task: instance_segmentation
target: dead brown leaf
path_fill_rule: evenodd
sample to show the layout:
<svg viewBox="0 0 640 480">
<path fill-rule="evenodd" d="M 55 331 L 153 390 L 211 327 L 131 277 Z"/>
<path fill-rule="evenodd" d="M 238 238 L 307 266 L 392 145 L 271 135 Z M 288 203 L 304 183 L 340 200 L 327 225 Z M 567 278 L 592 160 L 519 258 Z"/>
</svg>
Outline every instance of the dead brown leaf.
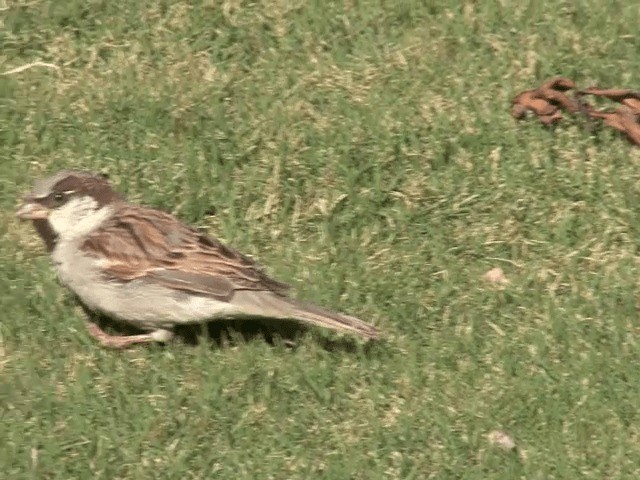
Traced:
<svg viewBox="0 0 640 480">
<path fill-rule="evenodd" d="M 543 124 L 548 125 L 558 122 L 562 119 L 561 108 L 572 113 L 579 111 L 579 105 L 577 101 L 569 98 L 564 92 L 575 87 L 573 81 L 566 78 L 560 77 L 549 80 L 543 83 L 539 88 L 525 91 L 516 96 L 512 102 L 513 105 L 511 113 L 514 118 L 519 119 L 523 117 L 527 111 L 532 111 L 538 116 Z"/>
<path fill-rule="evenodd" d="M 565 77 L 556 77 L 558 78 L 551 79 L 543 83 L 542 87 L 558 91 L 565 91 L 570 90 L 575 88 L 575 84 L 572 80 Z"/>
<path fill-rule="evenodd" d="M 630 142 L 640 146 L 640 93 L 629 89 L 605 89 L 593 86 L 586 89 L 578 90 L 574 82 L 568 78 L 558 77 L 546 81 L 538 88 L 521 92 L 513 100 L 511 114 L 514 118 L 519 120 L 525 116 L 527 112 L 533 112 L 544 125 L 551 125 L 563 119 L 563 110 L 572 114 L 584 114 L 587 118 L 603 120 L 604 125 L 615 129 L 624 134 Z M 622 107 L 615 110 L 597 110 L 582 99 L 587 95 L 605 98 L 622 104 Z M 576 90 L 574 97 L 570 98 L 565 92 L 573 89 Z"/>
<path fill-rule="evenodd" d="M 602 97 L 606 98 L 610 100 L 622 103 L 625 99 L 633 99 L 640 100 L 640 93 L 633 91 L 629 89 L 603 89 L 596 87 L 589 87 L 589 88 L 581 90 L 577 93 L 584 95 L 590 95 Z"/>
</svg>

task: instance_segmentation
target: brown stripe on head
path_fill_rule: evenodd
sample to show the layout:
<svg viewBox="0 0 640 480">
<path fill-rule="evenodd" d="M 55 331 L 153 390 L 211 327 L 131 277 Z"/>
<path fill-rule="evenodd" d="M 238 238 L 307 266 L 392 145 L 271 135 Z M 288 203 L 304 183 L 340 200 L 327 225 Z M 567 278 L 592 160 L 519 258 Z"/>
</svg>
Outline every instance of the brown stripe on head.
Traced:
<svg viewBox="0 0 640 480">
<path fill-rule="evenodd" d="M 36 181 L 33 190 L 27 196 L 28 200 L 39 203 L 49 208 L 55 208 L 60 198 L 68 198 L 74 196 L 90 196 L 95 199 L 100 207 L 115 202 L 124 200 L 118 193 L 113 190 L 107 179 L 103 176 L 81 171 L 69 170 L 64 170 L 48 178 Z"/>
</svg>

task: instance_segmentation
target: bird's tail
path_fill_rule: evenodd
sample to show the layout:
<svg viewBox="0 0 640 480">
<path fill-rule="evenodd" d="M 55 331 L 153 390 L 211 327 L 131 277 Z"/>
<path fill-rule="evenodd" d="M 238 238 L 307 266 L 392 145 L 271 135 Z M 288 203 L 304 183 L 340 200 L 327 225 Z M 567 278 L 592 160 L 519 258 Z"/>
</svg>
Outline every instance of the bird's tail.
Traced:
<svg viewBox="0 0 640 480">
<path fill-rule="evenodd" d="M 245 292 L 236 292 L 232 301 L 235 305 L 240 306 L 247 314 L 265 318 L 276 318 L 297 320 L 304 323 L 348 333 L 356 334 L 368 339 L 374 339 L 380 337 L 380 331 L 375 327 L 355 317 L 332 311 L 310 303 L 302 302 L 298 300 L 271 292 L 264 292 L 249 291 Z"/>
<path fill-rule="evenodd" d="M 380 337 L 380 331 L 372 325 L 356 317 L 328 310 L 313 304 L 301 302 L 297 300 L 286 298 L 294 308 L 293 314 L 295 319 L 321 327 L 328 328 L 344 332 L 357 334 L 368 339 L 374 339 Z"/>
</svg>

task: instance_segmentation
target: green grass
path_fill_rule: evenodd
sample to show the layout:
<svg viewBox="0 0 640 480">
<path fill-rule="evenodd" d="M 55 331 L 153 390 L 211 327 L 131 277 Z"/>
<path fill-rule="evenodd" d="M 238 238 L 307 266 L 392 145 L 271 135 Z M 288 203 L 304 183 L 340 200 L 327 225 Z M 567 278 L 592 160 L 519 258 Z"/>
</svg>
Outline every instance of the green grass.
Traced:
<svg viewBox="0 0 640 480">
<path fill-rule="evenodd" d="M 0 73 L 39 60 L 60 68 L 35 67 L 0 77 L 0 336 L 0 476 L 7 479 L 162 478 L 358 479 L 419 478 L 635 479 L 640 477 L 640 357 L 638 307 L 640 211 L 640 151 L 607 129 L 590 134 L 570 120 L 551 131 L 530 120 L 516 125 L 507 112 L 512 95 L 555 75 L 569 76 L 581 84 L 637 88 L 640 8 L 632 2 L 456 2 L 452 0 L 389 2 L 251 2 L 69 1 L 4 2 L 0 11 Z M 259 259 L 274 276 L 290 281 L 299 297 L 369 319 L 384 330 L 387 340 L 370 348 L 327 348 L 334 334 L 313 329 L 293 349 L 256 339 L 245 343 L 154 346 L 119 352 L 103 350 L 85 333 L 81 312 L 58 282 L 32 229 L 12 218 L 18 199 L 36 177 L 68 167 L 108 172 L 119 189 L 135 201 L 170 211 Z M 491 430 L 506 430 L 518 446 L 518 452 L 504 452 L 486 440 Z M 482 274 L 499 265 L 511 282 L 500 290 L 481 281 Z"/>
</svg>

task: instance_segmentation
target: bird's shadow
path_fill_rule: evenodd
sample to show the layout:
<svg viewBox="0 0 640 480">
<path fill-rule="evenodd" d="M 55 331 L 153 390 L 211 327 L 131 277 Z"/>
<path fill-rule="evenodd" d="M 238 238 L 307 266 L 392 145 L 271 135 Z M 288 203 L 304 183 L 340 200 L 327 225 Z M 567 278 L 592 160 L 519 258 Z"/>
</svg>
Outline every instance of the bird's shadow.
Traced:
<svg viewBox="0 0 640 480">
<path fill-rule="evenodd" d="M 174 331 L 176 340 L 191 347 L 199 345 L 205 342 L 216 348 L 221 348 L 258 341 L 263 341 L 272 346 L 282 346 L 295 350 L 302 342 L 303 338 L 313 329 L 293 320 L 248 319 L 219 320 L 198 324 L 175 326 Z M 376 342 L 370 340 L 365 343 L 353 337 L 330 338 L 314 334 L 313 339 L 320 347 L 329 352 L 342 352 L 351 353 L 360 352 L 368 353 Z M 138 329 L 82 307 L 90 321 L 97 323 L 100 327 L 114 335 L 133 335 L 141 333 Z"/>
</svg>

